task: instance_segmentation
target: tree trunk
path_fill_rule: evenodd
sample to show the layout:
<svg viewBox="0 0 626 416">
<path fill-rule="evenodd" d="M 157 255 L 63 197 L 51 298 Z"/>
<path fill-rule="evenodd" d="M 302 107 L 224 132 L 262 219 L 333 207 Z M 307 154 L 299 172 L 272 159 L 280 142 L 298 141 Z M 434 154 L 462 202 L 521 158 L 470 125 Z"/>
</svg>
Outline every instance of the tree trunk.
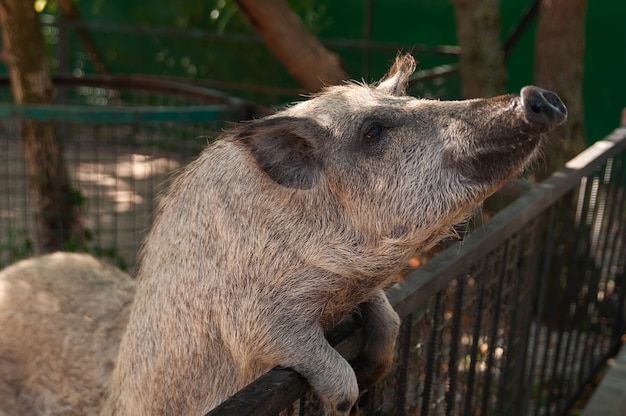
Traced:
<svg viewBox="0 0 626 416">
<path fill-rule="evenodd" d="M 506 70 L 504 56 L 500 39 L 500 17 L 499 0 L 451 0 L 455 10 L 457 35 L 458 43 L 461 48 L 460 65 L 462 94 L 464 98 L 490 97 L 502 94 L 506 89 Z"/>
<path fill-rule="evenodd" d="M 537 173 L 538 179 L 546 177 L 584 149 L 587 145 L 584 122 L 582 94 L 583 61 L 585 46 L 585 24 L 587 0 L 542 0 L 540 5 L 535 47 L 534 83 L 538 86 L 554 91 L 561 97 L 568 109 L 568 120 L 566 124 L 555 131 L 552 135 L 553 140 L 546 155 L 546 161 L 543 171 Z"/>
<path fill-rule="evenodd" d="M 315 37 L 310 34 L 298 16 L 291 11 L 284 0 L 236 0 L 238 7 L 249 23 L 264 40 L 267 46 L 292 76 L 309 92 L 317 92 L 325 85 L 336 85 L 347 79 L 348 75 L 343 68 L 339 56 L 328 51 Z"/>
<path fill-rule="evenodd" d="M 25 162 L 29 181 L 29 187 L 34 203 L 35 240 L 34 244 L 36 252 L 46 252 L 62 249 L 65 242 L 71 240 L 81 242 L 82 230 L 79 212 L 71 186 L 68 172 L 63 156 L 62 148 L 54 123 L 24 120 L 22 126 Z M 52 104 L 54 91 L 51 80 L 38 16 L 33 7 L 33 1 L 13 0 L 0 0 L 0 23 L 2 30 L 3 55 L 9 74 L 15 104 Z"/>
</svg>

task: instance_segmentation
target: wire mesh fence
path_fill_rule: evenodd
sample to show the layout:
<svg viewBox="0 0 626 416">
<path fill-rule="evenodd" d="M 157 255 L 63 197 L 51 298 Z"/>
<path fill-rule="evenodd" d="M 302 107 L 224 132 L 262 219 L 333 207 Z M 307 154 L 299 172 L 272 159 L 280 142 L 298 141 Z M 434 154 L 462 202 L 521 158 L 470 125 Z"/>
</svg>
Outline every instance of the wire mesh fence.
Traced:
<svg viewBox="0 0 626 416">
<path fill-rule="evenodd" d="M 149 79 L 132 77 L 100 78 L 95 77 L 82 79 L 56 78 L 57 103 L 52 106 L 17 106 L 11 103 L 0 104 L 0 265 L 7 264 L 33 253 L 33 201 L 29 192 L 23 152 L 21 131 L 24 120 L 51 122 L 60 138 L 73 186 L 78 190 L 88 249 L 100 255 L 110 256 L 122 266 L 132 269 L 138 248 L 150 224 L 156 198 L 173 172 L 194 157 L 219 134 L 226 120 L 238 120 L 250 117 L 250 108 L 244 103 L 209 90 Z"/>
<path fill-rule="evenodd" d="M 388 295 L 403 321 L 397 344 L 394 366 L 388 377 L 361 397 L 358 412 L 364 415 L 565 415 L 582 390 L 606 359 L 616 352 L 625 328 L 626 259 L 623 255 L 626 236 L 626 129 L 619 129 L 568 163 L 567 167 L 537 186 L 476 230 L 460 244 L 454 245 L 389 289 Z M 211 416 L 276 414 L 284 409 L 293 409 L 300 414 L 308 414 L 307 398 L 308 384 L 296 373 L 287 369 L 274 369 L 210 412 Z M 361 345 L 359 330 L 352 322 L 345 322 L 327 336 L 345 358 L 353 358 Z"/>
</svg>

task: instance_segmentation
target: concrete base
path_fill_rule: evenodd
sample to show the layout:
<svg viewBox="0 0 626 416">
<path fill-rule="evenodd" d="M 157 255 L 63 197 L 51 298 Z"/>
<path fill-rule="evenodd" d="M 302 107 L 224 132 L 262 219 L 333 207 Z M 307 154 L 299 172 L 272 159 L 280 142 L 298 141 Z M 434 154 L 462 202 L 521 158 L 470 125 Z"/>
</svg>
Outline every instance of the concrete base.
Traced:
<svg viewBox="0 0 626 416">
<path fill-rule="evenodd" d="M 582 416 L 626 416 L 626 344 L 624 344 L 611 364 L 583 411 Z"/>
</svg>

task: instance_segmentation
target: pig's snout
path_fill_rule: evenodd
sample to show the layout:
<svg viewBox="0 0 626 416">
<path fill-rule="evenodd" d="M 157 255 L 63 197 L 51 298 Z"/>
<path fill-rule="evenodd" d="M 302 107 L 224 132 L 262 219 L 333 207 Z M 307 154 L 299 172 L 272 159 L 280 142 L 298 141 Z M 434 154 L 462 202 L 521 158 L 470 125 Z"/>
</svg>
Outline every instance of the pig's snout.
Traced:
<svg viewBox="0 0 626 416">
<path fill-rule="evenodd" d="M 533 86 L 527 86 L 522 88 L 520 94 L 527 119 L 532 122 L 550 125 L 558 125 L 563 123 L 567 117 L 567 108 L 558 96 L 553 92 Z"/>
</svg>

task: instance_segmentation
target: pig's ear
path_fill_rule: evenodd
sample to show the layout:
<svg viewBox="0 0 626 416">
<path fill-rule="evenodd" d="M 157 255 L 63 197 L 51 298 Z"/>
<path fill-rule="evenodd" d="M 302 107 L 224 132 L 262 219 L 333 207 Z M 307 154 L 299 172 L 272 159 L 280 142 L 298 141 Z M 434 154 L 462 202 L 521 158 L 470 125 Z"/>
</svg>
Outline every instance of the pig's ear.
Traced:
<svg viewBox="0 0 626 416">
<path fill-rule="evenodd" d="M 394 63 L 391 67 L 387 75 L 379 84 L 376 88 L 377 90 L 390 95 L 401 96 L 405 95 L 410 75 L 414 72 L 416 65 L 414 58 L 409 54 L 405 54 L 405 55 L 397 57 Z"/>
<path fill-rule="evenodd" d="M 244 144 L 263 171 L 276 182 L 286 187 L 302 189 L 311 189 L 317 182 L 321 174 L 322 164 L 318 152 L 319 144 L 328 132 L 313 120 L 289 117 L 276 117 L 258 120 L 240 125 L 234 132 L 234 139 Z"/>
</svg>

